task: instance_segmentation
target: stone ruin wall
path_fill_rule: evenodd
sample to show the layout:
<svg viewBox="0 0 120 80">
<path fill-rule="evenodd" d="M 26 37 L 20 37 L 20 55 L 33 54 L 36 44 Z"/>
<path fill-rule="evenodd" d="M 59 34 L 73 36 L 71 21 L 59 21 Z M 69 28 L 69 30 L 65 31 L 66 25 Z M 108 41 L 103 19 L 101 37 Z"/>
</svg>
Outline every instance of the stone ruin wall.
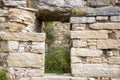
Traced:
<svg viewBox="0 0 120 80">
<path fill-rule="evenodd" d="M 103 9 L 105 8 L 97 8 L 93 11 L 89 12 L 91 14 L 87 16 L 83 16 L 79 17 L 79 16 L 70 18 L 70 24 L 72 24 L 72 29 L 70 34 L 71 36 L 72 47 L 71 48 L 71 74 L 73 75 L 72 79 L 75 80 L 90 80 L 94 79 L 98 80 L 98 78 L 101 80 L 120 80 L 120 8 L 118 7 L 110 6 L 110 7 Z M 4 68 L 7 72 L 7 74 L 8 80 L 37 80 L 37 78 L 37 77 L 41 77 L 38 80 L 50 80 L 42 78 L 43 75 L 44 77 L 45 48 L 45 34 L 43 33 L 39 33 L 34 30 L 35 26 L 34 24 L 35 20 L 35 14 L 37 10 L 31 8 L 27 8 L 27 6 L 29 6 L 25 0 L 0 0 L 0 54 L 1 60 L 0 64 L 1 68 Z M 95 0 L 90 0 L 94 2 L 89 3 L 92 7 L 92 5 L 96 5 Z M 100 4 L 97 1 L 97 5 L 102 6 L 109 6 L 110 3 L 106 5 Z M 64 80 L 71 80 L 71 78 L 68 78 Z M 119 0 L 118 1 L 117 5 L 119 4 Z M 100 0 L 100 1 L 104 1 L 105 0 Z"/>
</svg>

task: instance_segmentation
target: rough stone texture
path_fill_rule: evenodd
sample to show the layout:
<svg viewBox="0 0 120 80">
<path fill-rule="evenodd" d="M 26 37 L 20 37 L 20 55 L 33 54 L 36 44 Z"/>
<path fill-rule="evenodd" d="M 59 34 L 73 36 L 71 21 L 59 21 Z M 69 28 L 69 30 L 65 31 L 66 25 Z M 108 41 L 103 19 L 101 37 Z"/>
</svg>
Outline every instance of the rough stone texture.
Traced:
<svg viewBox="0 0 120 80">
<path fill-rule="evenodd" d="M 95 76 L 100 77 L 119 77 L 120 75 L 120 67 L 119 69 L 120 66 L 118 65 L 114 65 L 100 64 L 72 64 L 72 74 L 75 76 L 79 76 L 83 77 L 81 76 L 95 77 Z"/>
<path fill-rule="evenodd" d="M 117 31 L 116 34 L 116 36 L 119 40 L 120 38 L 120 31 Z"/>
<path fill-rule="evenodd" d="M 91 56 L 96 57 L 94 56 L 99 57 L 102 55 L 102 51 L 100 50 L 92 50 L 84 48 L 72 48 L 71 51 L 71 56 L 79 56 L 88 57 L 86 56 L 93 57 Z"/>
<path fill-rule="evenodd" d="M 72 27 L 73 32 L 74 31 L 81 30 L 85 30 L 86 26 L 86 24 L 73 24 Z"/>
<path fill-rule="evenodd" d="M 0 32 L 0 38 L 3 40 L 11 40 L 15 41 L 13 40 L 20 41 L 45 41 L 45 34 L 43 33 L 20 33 L 22 32 L 16 33 L 4 32 Z"/>
<path fill-rule="evenodd" d="M 109 40 L 98 40 L 97 43 L 97 48 L 102 49 L 118 49 L 118 44 L 119 44 L 117 40 L 107 39 Z"/>
<path fill-rule="evenodd" d="M 7 61 L 6 61 L 8 54 L 9 53 L 0 53 L 0 70 L 2 70 L 2 67 L 5 66 L 6 66 Z"/>
<path fill-rule="evenodd" d="M 117 21 L 115 22 L 120 21 L 120 16 L 112 16 L 110 17 L 111 21 Z"/>
<path fill-rule="evenodd" d="M 71 37 L 72 39 L 76 38 L 80 39 L 81 38 L 86 38 L 89 39 L 87 38 L 94 39 L 104 39 L 108 38 L 108 31 L 93 31 L 89 30 L 86 30 L 82 31 L 71 31 Z"/>
<path fill-rule="evenodd" d="M 0 21 L 1 23 L 5 22 L 5 17 L 0 17 Z"/>
<path fill-rule="evenodd" d="M 19 46 L 19 42 L 15 41 L 8 41 L 8 44 L 9 52 L 17 52 L 17 51 L 19 47 L 17 46 Z"/>
<path fill-rule="evenodd" d="M 70 20 L 71 23 L 92 23 L 96 22 L 95 17 L 71 17 Z"/>
<path fill-rule="evenodd" d="M 94 23 L 95 24 L 91 24 L 89 27 L 92 29 L 108 29 L 106 30 L 110 29 L 114 29 L 112 30 L 116 29 L 120 29 L 120 25 L 119 27 L 120 23 Z"/>
<path fill-rule="evenodd" d="M 8 44 L 7 41 L 0 41 L 0 52 L 9 52 Z"/>
<path fill-rule="evenodd" d="M 115 64 L 120 65 L 120 57 L 112 57 L 108 59 L 110 64 Z"/>
<path fill-rule="evenodd" d="M 7 16 L 8 12 L 8 10 L 6 10 L 0 9 L 0 16 Z"/>
<path fill-rule="evenodd" d="M 27 67 L 30 68 L 28 67 L 42 68 L 44 67 L 44 56 L 42 53 L 41 55 L 32 53 L 9 53 L 9 55 L 7 61 L 9 67 Z M 17 62 L 16 63 L 16 61 L 17 61 Z"/>
<path fill-rule="evenodd" d="M 71 64 L 76 63 L 82 63 L 82 61 L 81 57 L 73 56 L 71 56 Z"/>
<path fill-rule="evenodd" d="M 98 16 L 97 15 L 96 20 L 100 21 L 104 21 L 108 20 L 108 16 Z"/>
<path fill-rule="evenodd" d="M 89 5 L 89 6 L 96 7 L 106 6 L 110 5 L 110 0 L 89 0 L 87 1 Z"/>
<path fill-rule="evenodd" d="M 86 47 L 87 45 L 87 41 L 84 41 L 80 40 L 82 41 L 78 40 L 73 40 L 73 47 Z"/>
<path fill-rule="evenodd" d="M 87 63 L 98 64 L 102 64 L 102 59 L 100 58 L 92 58 L 88 57 L 86 61 Z"/>
</svg>

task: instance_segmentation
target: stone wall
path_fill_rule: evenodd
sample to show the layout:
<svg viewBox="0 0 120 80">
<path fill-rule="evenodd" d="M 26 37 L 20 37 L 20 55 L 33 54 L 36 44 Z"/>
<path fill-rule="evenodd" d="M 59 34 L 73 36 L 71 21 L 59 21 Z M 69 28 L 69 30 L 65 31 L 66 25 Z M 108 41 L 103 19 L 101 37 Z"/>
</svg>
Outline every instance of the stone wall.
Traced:
<svg viewBox="0 0 120 80">
<path fill-rule="evenodd" d="M 26 0 L 0 0 L 0 5 L 2 4 L 4 5 L 0 6 L 0 66 L 7 72 L 7 76 L 8 80 L 18 80 L 25 77 L 34 77 L 43 76 L 44 74 L 44 68 L 45 46 L 45 34 L 43 33 L 39 33 L 35 32 L 35 24 L 34 26 L 35 18 L 35 14 L 37 10 L 35 9 L 25 7 L 27 6 L 27 4 Z"/>
<path fill-rule="evenodd" d="M 111 16 L 107 15 L 109 16 L 104 16 L 86 17 L 71 17 L 70 22 L 71 20 L 72 26 L 71 37 L 72 41 L 71 56 L 71 71 L 73 76 L 80 77 L 108 77 L 113 78 L 115 77 L 120 78 L 120 41 L 120 16 Z"/>
</svg>

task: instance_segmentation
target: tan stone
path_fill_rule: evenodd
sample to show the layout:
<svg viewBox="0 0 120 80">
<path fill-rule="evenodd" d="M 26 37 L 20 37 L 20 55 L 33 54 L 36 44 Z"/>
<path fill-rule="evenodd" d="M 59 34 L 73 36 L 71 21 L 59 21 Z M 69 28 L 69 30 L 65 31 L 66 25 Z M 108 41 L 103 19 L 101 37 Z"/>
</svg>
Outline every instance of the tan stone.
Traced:
<svg viewBox="0 0 120 80">
<path fill-rule="evenodd" d="M 72 56 L 71 59 L 71 64 L 76 63 L 82 63 L 81 57 Z"/>
<path fill-rule="evenodd" d="M 117 40 L 107 39 L 109 40 L 98 40 L 97 43 L 97 48 L 102 49 L 118 49 L 118 44 L 119 44 Z"/>
<path fill-rule="evenodd" d="M 17 52 L 18 50 L 19 42 L 15 41 L 8 41 L 9 52 Z"/>
<path fill-rule="evenodd" d="M 100 21 L 104 21 L 108 20 L 108 16 L 98 16 L 97 15 L 96 20 Z"/>
<path fill-rule="evenodd" d="M 0 9 L 0 16 L 7 16 L 8 12 L 8 10 L 6 10 Z"/>
<path fill-rule="evenodd" d="M 26 67 L 31 68 L 32 67 L 39 68 L 43 68 L 44 66 L 44 54 L 40 54 L 28 53 L 9 53 L 9 55 L 7 61 L 9 67 Z"/>
<path fill-rule="evenodd" d="M 95 76 L 100 77 L 120 77 L 120 65 L 115 65 L 101 64 L 73 64 L 71 65 L 72 69 L 71 68 L 72 72 L 71 70 L 73 76 L 86 77 L 97 77 Z"/>
<path fill-rule="evenodd" d="M 6 18 L 5 20 L 5 17 L 0 17 L 0 21 L 1 23 L 5 22 Z"/>
<path fill-rule="evenodd" d="M 72 30 L 76 31 L 77 30 L 85 30 L 86 26 L 86 24 L 73 24 L 72 26 Z"/>
<path fill-rule="evenodd" d="M 109 29 L 107 30 L 112 29 L 120 29 L 120 25 L 119 27 L 120 23 L 93 23 L 95 24 L 91 24 L 89 27 L 92 29 Z"/>
<path fill-rule="evenodd" d="M 119 22 L 120 20 L 120 16 L 112 16 L 110 17 L 111 21 Z"/>
<path fill-rule="evenodd" d="M 110 57 L 109 59 L 108 57 L 109 64 L 116 64 L 120 65 L 120 57 Z"/>
<path fill-rule="evenodd" d="M 87 62 L 88 63 L 101 64 L 102 63 L 102 59 L 100 58 L 92 58 L 94 57 L 90 58 L 92 57 L 87 57 L 86 63 Z"/>
<path fill-rule="evenodd" d="M 92 46 L 97 45 L 97 40 L 87 40 L 89 46 Z"/>
<path fill-rule="evenodd" d="M 7 41 L 0 41 L 0 52 L 9 52 L 8 43 Z"/>
<path fill-rule="evenodd" d="M 0 32 L 0 38 L 3 40 L 10 40 L 15 41 L 13 40 L 20 41 L 45 41 L 45 34 L 43 33 L 20 33 L 22 32 L 16 33 L 2 32 Z"/>
<path fill-rule="evenodd" d="M 120 78 L 111 78 L 111 80 L 120 80 Z"/>
<path fill-rule="evenodd" d="M 104 39 L 108 38 L 108 31 L 96 31 L 86 30 L 84 31 L 71 31 L 71 38 L 74 39 L 75 38 L 76 40 L 76 38 L 80 39 L 82 38 L 86 38 L 89 39 L 87 38 L 94 39 Z"/>
<path fill-rule="evenodd" d="M 117 31 L 116 34 L 116 36 L 119 40 L 120 38 L 120 31 Z"/>
<path fill-rule="evenodd" d="M 102 51 L 100 50 L 93 50 L 85 48 L 71 48 L 71 56 L 78 56 L 89 57 L 87 56 L 92 57 L 90 56 L 96 57 L 100 57 L 102 55 Z"/>
<path fill-rule="evenodd" d="M 87 41 L 79 40 L 73 40 L 73 47 L 87 47 Z"/>
</svg>

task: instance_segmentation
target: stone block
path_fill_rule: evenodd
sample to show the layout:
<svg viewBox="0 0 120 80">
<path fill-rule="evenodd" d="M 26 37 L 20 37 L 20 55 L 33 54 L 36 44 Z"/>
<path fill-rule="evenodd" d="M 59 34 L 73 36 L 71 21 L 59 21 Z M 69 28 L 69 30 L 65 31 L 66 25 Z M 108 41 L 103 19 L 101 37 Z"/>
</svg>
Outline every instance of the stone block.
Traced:
<svg viewBox="0 0 120 80">
<path fill-rule="evenodd" d="M 104 21 L 108 20 L 108 16 L 98 16 L 97 15 L 96 20 L 100 21 Z M 99 0 L 97 0 L 97 1 L 98 1 Z M 107 1 L 108 0 L 106 0 L 106 1 Z"/>
<path fill-rule="evenodd" d="M 119 21 L 120 23 L 120 16 L 111 16 L 110 19 L 112 21 L 118 22 Z"/>
<path fill-rule="evenodd" d="M 110 57 L 109 59 L 108 57 L 109 64 L 115 64 L 120 65 L 120 57 Z"/>
<path fill-rule="evenodd" d="M 7 63 L 7 59 L 8 53 L 0 53 L 0 71 L 1 71 L 3 67 L 4 69 L 4 65 L 5 67 Z"/>
<path fill-rule="evenodd" d="M 120 67 L 119 69 L 120 65 L 115 65 L 101 64 L 73 64 L 71 65 L 72 69 L 71 71 L 73 76 L 76 76 L 79 77 L 77 76 L 82 77 L 120 77 Z"/>
<path fill-rule="evenodd" d="M 0 9 L 0 16 L 7 16 L 8 14 L 8 10 L 6 10 Z"/>
<path fill-rule="evenodd" d="M 45 34 L 43 33 L 20 33 L 22 32 L 16 33 L 4 32 L 0 32 L 0 38 L 3 40 L 8 40 L 15 41 L 13 40 L 18 41 L 45 41 Z"/>
<path fill-rule="evenodd" d="M 32 11 L 28 11 L 21 9 L 10 9 L 9 12 L 9 16 L 8 16 L 10 19 L 10 21 L 18 22 L 24 24 L 29 24 L 34 23 L 35 17 L 35 13 L 31 12 Z"/>
<path fill-rule="evenodd" d="M 108 37 L 108 31 L 103 30 L 99 31 L 93 31 L 89 30 L 86 30 L 82 31 L 71 31 L 71 38 L 74 39 L 83 39 L 81 38 L 88 39 L 107 39 Z"/>
<path fill-rule="evenodd" d="M 73 47 L 77 48 L 82 47 L 87 47 L 87 41 L 79 40 L 73 40 Z"/>
<path fill-rule="evenodd" d="M 103 6 L 101 7 L 105 6 L 109 6 L 110 4 L 110 0 L 89 0 L 87 1 L 89 6 L 94 7 L 100 7 Z"/>
<path fill-rule="evenodd" d="M 38 68 L 43 68 L 44 66 L 44 54 L 40 54 L 30 53 L 9 53 L 9 55 L 7 61 L 9 67 L 22 67 L 20 68 L 24 67 L 31 68 L 31 67 Z"/>
<path fill-rule="evenodd" d="M 82 63 L 82 61 L 81 57 L 72 56 L 71 59 L 71 64 L 76 63 Z"/>
<path fill-rule="evenodd" d="M 71 17 L 70 19 L 70 23 L 92 23 L 96 22 L 95 17 Z"/>
<path fill-rule="evenodd" d="M 109 30 L 108 29 L 110 30 L 113 29 L 111 30 L 115 29 L 113 30 L 120 29 L 120 25 L 119 27 L 120 23 L 93 23 L 95 24 L 91 24 L 89 27 L 92 29 L 97 29 L 100 30 L 105 29 Z"/>
<path fill-rule="evenodd" d="M 74 31 L 81 30 L 85 30 L 86 26 L 86 24 L 73 24 L 72 27 L 73 32 Z"/>
<path fill-rule="evenodd" d="M 116 34 L 116 38 L 120 39 L 120 31 L 117 31 Z"/>
<path fill-rule="evenodd" d="M 7 27 L 8 23 L 0 23 L 0 31 L 6 31 L 8 29 L 8 25 Z"/>
<path fill-rule="evenodd" d="M 7 41 L 0 41 L 0 52 L 9 52 L 8 43 Z"/>
<path fill-rule="evenodd" d="M 111 80 L 120 80 L 120 78 L 111 78 Z"/>
<path fill-rule="evenodd" d="M 43 53 L 44 55 L 45 51 L 45 42 L 32 42 L 31 51 L 33 53 Z"/>
<path fill-rule="evenodd" d="M 76 56 L 89 57 L 100 57 L 102 54 L 103 53 L 102 50 L 93 50 L 85 48 L 71 48 L 71 56 Z"/>
<path fill-rule="evenodd" d="M 8 70 L 7 77 L 11 80 L 16 80 L 17 79 L 18 80 L 19 78 L 32 77 L 40 77 L 44 75 L 44 70 L 42 69 L 38 69 L 24 68 L 11 68 L 13 67 L 7 69 L 7 72 Z M 22 78 L 22 80 L 23 80 L 23 79 Z M 25 80 L 26 80 L 26 79 L 25 78 Z M 29 79 L 28 78 L 28 80 L 29 80 Z"/>
<path fill-rule="evenodd" d="M 119 42 L 116 40 L 110 39 L 106 39 L 108 40 L 97 40 L 97 48 L 100 49 L 118 49 Z"/>
<path fill-rule="evenodd" d="M 86 63 L 87 61 L 87 63 L 98 64 L 102 64 L 102 58 L 92 58 L 94 57 L 90 58 L 92 57 L 87 57 Z"/>
<path fill-rule="evenodd" d="M 9 52 L 17 52 L 19 47 L 17 46 L 19 46 L 19 42 L 17 41 L 8 41 L 8 44 Z"/>
<path fill-rule="evenodd" d="M 97 40 L 87 40 L 87 42 L 89 46 L 93 46 L 97 45 Z"/>
<path fill-rule="evenodd" d="M 0 23 L 1 23 L 5 22 L 6 18 L 4 17 L 0 17 Z"/>
</svg>

